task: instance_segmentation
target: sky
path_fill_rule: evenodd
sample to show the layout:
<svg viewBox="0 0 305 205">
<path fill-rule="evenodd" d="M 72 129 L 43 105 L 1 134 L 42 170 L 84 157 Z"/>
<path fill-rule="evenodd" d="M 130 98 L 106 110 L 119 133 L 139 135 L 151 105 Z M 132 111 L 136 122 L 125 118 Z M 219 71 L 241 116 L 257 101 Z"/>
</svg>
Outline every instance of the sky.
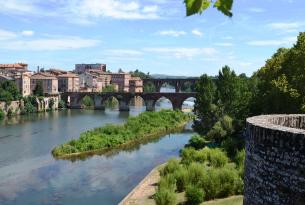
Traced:
<svg viewBox="0 0 305 205">
<path fill-rule="evenodd" d="M 249 76 L 255 71 L 264 65 L 265 61 L 280 47 L 291 47 L 295 42 L 299 32 L 305 31 L 305 0 L 234 0 L 233 17 L 229 18 L 223 15 L 214 8 L 210 8 L 201 15 L 186 17 L 183 0 L 0 0 L 0 63 L 7 63 L 24 62 L 29 64 L 30 70 L 36 70 L 37 66 L 48 68 L 60 68 L 66 70 L 73 70 L 76 63 L 106 63 L 108 69 L 114 72 L 121 68 L 125 71 L 138 69 L 153 74 L 162 74 L 192 76 L 198 76 L 204 73 L 211 75 L 216 75 L 223 65 L 228 65 L 238 73 L 245 73 Z"/>
</svg>

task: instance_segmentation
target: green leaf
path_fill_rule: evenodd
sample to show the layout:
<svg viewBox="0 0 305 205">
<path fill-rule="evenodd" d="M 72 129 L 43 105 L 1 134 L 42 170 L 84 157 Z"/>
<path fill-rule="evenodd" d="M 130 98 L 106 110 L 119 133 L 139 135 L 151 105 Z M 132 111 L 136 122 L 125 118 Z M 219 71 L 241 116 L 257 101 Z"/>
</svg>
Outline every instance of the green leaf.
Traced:
<svg viewBox="0 0 305 205">
<path fill-rule="evenodd" d="M 214 7 L 215 7 L 225 15 L 231 17 L 233 16 L 233 13 L 231 12 L 233 3 L 233 0 L 217 0 L 214 5 Z"/>
<path fill-rule="evenodd" d="M 199 13 L 200 13 L 200 14 L 210 6 L 211 2 L 210 0 L 184 0 L 184 2 L 186 5 L 186 15 L 189 16 Z"/>
</svg>

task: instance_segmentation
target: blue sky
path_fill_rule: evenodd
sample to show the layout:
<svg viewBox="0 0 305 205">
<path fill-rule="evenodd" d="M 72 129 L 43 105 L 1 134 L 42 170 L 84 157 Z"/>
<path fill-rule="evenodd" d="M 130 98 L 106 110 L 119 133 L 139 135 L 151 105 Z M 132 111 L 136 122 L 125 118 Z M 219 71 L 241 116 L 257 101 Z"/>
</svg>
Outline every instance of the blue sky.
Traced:
<svg viewBox="0 0 305 205">
<path fill-rule="evenodd" d="M 305 0 L 235 0 L 233 8 L 234 18 L 227 18 L 212 8 L 202 15 L 185 17 L 185 8 L 182 0 L 22 0 L 0 0 L 0 63 L 27 62 L 32 70 L 36 70 L 37 66 L 48 68 L 53 67 L 69 70 L 73 69 L 75 63 L 106 63 L 108 68 L 112 71 L 116 71 L 120 68 L 126 71 L 139 69 L 145 72 L 164 74 L 196 76 L 205 73 L 215 75 L 223 65 L 229 65 L 238 73 L 244 73 L 250 75 L 264 64 L 265 60 L 271 56 L 279 47 L 289 47 L 293 45 L 299 32 L 305 31 Z"/>
</svg>

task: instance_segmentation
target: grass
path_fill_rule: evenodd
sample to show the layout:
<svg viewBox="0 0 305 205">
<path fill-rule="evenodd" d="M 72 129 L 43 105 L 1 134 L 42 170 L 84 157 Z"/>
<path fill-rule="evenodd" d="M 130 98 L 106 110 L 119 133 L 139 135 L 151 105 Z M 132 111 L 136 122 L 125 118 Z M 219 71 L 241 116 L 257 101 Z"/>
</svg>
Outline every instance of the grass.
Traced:
<svg viewBox="0 0 305 205">
<path fill-rule="evenodd" d="M 218 199 L 207 201 L 200 204 L 202 205 L 242 205 L 243 203 L 243 197 L 242 195 L 238 195 L 236 196 L 232 196 L 222 199 Z M 185 203 L 185 198 L 184 193 L 178 193 L 177 196 L 177 200 L 179 205 L 184 205 Z"/>
<path fill-rule="evenodd" d="M 57 158 L 66 158 L 106 150 L 116 149 L 145 139 L 162 136 L 182 129 L 187 122 L 191 119 L 191 116 L 185 114 L 180 111 L 163 110 L 159 112 L 145 112 L 136 117 L 129 117 L 127 121 L 124 125 L 107 125 L 84 132 L 80 134 L 80 138 L 72 140 L 64 144 L 55 147 L 52 151 L 53 156 Z"/>
</svg>

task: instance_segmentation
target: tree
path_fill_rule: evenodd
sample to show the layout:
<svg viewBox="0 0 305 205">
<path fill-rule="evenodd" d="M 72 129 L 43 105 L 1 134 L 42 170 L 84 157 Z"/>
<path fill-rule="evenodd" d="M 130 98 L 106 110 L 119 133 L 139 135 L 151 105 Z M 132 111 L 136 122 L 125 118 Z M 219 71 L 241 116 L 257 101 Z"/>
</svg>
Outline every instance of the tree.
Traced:
<svg viewBox="0 0 305 205">
<path fill-rule="evenodd" d="M 116 90 L 114 86 L 115 85 L 108 85 L 103 88 L 102 93 L 112 92 L 116 92 Z"/>
<path fill-rule="evenodd" d="M 277 50 L 277 51 L 271 58 L 267 60 L 265 66 L 264 66 L 254 74 L 253 78 L 257 81 L 257 90 L 252 108 L 254 114 L 269 113 L 305 113 L 305 62 L 304 58 L 305 54 L 305 31 L 299 34 L 297 42 L 292 48 L 288 49 L 282 48 Z"/>
<path fill-rule="evenodd" d="M 14 81 L 2 81 L 4 82 L 0 83 L 0 101 L 3 101 L 8 103 L 14 100 L 19 100 L 21 96 L 18 88 Z"/>
<path fill-rule="evenodd" d="M 143 72 L 138 70 L 137 68 L 135 71 L 131 71 L 130 73 L 132 77 L 140 77 L 142 79 L 150 79 L 151 77 L 149 73 L 147 73 L 147 74 Z"/>
<path fill-rule="evenodd" d="M 233 0 L 184 0 L 184 2 L 186 6 L 186 15 L 189 16 L 196 14 L 200 14 L 210 7 L 211 6 L 212 6 L 217 9 L 225 15 L 231 17 L 233 16 L 232 9 L 233 4 Z"/>
<path fill-rule="evenodd" d="M 44 95 L 42 82 L 38 81 L 36 85 L 34 91 L 33 89 L 33 94 L 36 96 L 43 96 Z"/>
<path fill-rule="evenodd" d="M 218 118 L 217 116 L 218 110 L 217 106 L 214 104 L 216 93 L 216 86 L 211 77 L 210 77 L 205 74 L 200 77 L 200 78 L 195 88 L 197 93 L 194 108 L 194 110 L 197 120 L 194 121 L 194 125 L 193 126 L 195 130 L 196 131 L 201 134 L 204 135 L 208 132 L 211 127 L 217 122 Z"/>
</svg>

